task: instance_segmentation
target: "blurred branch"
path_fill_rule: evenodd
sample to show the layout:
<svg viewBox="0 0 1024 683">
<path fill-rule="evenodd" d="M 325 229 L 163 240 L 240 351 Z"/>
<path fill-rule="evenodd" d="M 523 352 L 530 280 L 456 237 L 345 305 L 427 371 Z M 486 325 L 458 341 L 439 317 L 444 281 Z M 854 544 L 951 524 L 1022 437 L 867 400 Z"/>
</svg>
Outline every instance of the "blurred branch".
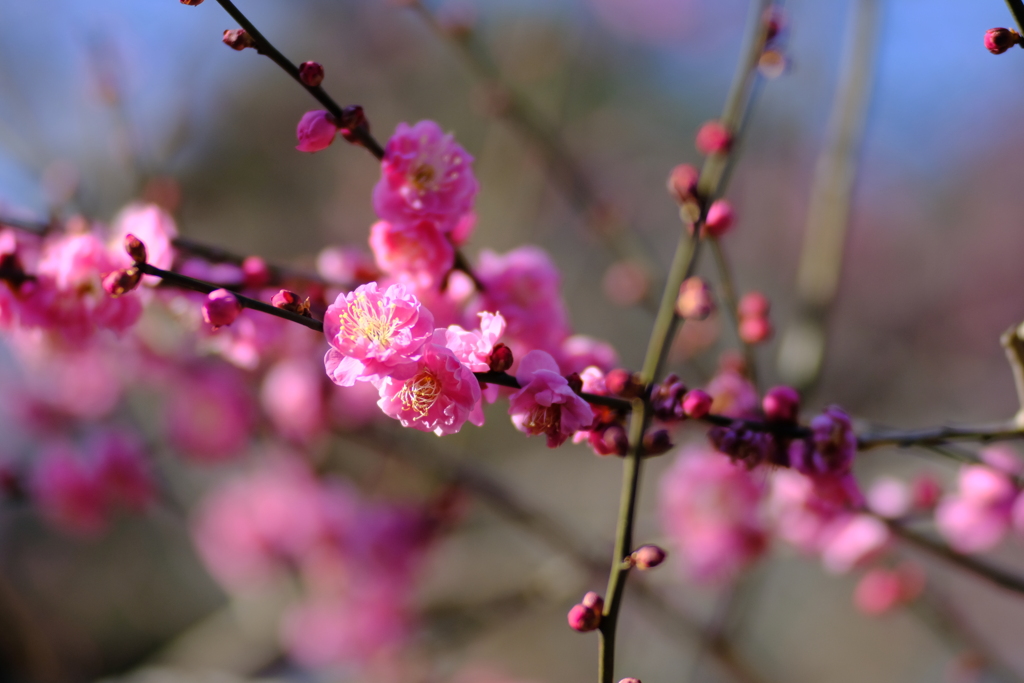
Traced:
<svg viewBox="0 0 1024 683">
<path fill-rule="evenodd" d="M 1010 440 L 1024 439 L 1024 430 L 1011 422 L 1005 422 L 992 425 L 970 427 L 942 426 L 918 430 L 867 432 L 858 436 L 858 450 L 866 450 L 883 446 L 897 446 L 901 447 L 941 445 L 952 441 L 967 441 L 983 443 Z"/>
<path fill-rule="evenodd" d="M 1024 340 L 1021 336 L 1021 330 L 1020 326 L 1014 326 L 1001 335 L 1000 340 L 1010 365 L 1017 393 L 1019 409 L 1014 418 L 1013 423 L 1019 427 L 1024 427 Z"/>
<path fill-rule="evenodd" d="M 1024 2 L 1021 0 L 1006 0 L 1006 3 L 1010 11 L 1013 15 L 1017 24 L 1018 28 L 1021 32 L 1024 32 Z"/>
<path fill-rule="evenodd" d="M 839 284 L 852 201 L 870 102 L 881 18 L 881 0 L 857 0 L 845 40 L 846 50 L 839 85 L 834 99 L 827 141 L 818 161 L 809 203 L 806 232 L 798 271 L 797 292 L 799 312 L 782 337 L 779 349 L 778 369 L 784 381 L 804 391 L 817 382 L 822 370 L 827 343 L 826 324 Z"/>
<path fill-rule="evenodd" d="M 731 322 L 744 357 L 745 373 L 756 388 L 758 384 L 758 374 L 756 357 L 753 346 L 745 341 L 740 335 L 739 306 L 731 267 L 718 237 L 710 237 L 709 242 L 719 276 L 719 281 L 723 302 Z"/>
</svg>

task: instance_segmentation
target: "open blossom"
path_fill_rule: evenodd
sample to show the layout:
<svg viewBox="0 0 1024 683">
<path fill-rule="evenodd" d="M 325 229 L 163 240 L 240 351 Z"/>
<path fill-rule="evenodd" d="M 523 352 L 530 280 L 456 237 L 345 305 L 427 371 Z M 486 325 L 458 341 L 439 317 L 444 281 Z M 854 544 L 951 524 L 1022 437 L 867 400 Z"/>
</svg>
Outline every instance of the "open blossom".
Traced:
<svg viewBox="0 0 1024 683">
<path fill-rule="evenodd" d="M 456 357 L 474 372 L 486 372 L 490 370 L 489 359 L 495 345 L 503 334 L 506 326 L 503 316 L 499 313 L 480 312 L 480 330 L 468 331 L 457 325 L 450 325 L 446 331 L 446 346 L 453 351 Z"/>
<path fill-rule="evenodd" d="M 560 274 L 548 254 L 538 247 L 524 246 L 502 255 L 486 250 L 481 252 L 476 273 L 485 286 L 480 298 L 479 310 L 498 311 L 505 317 L 510 344 L 518 357 L 530 350 L 539 349 L 554 354 L 559 352 L 561 343 L 569 334 L 568 314 L 560 291 Z"/>
<path fill-rule="evenodd" d="M 424 345 L 433 333 L 433 316 L 403 285 L 392 285 L 381 292 L 376 282 L 370 282 L 347 294 L 340 294 L 334 304 L 328 307 L 324 321 L 324 331 L 331 348 L 325 357 L 325 365 L 328 376 L 339 386 L 351 386 L 357 380 L 379 382 L 382 375 L 405 372 L 410 377 Z"/>
<path fill-rule="evenodd" d="M 589 428 L 594 420 L 594 414 L 589 404 L 574 392 L 565 377 L 559 374 L 559 367 L 551 355 L 543 351 L 535 350 L 527 354 L 520 362 L 516 377 L 522 388 L 509 397 L 512 420 L 519 430 L 532 435 L 546 434 L 548 447 L 557 447 L 579 430 Z"/>
<path fill-rule="evenodd" d="M 417 288 L 430 288 L 439 286 L 454 264 L 454 249 L 447 236 L 440 231 L 437 224 L 430 220 L 420 220 L 410 223 L 394 223 L 381 220 L 372 226 L 369 241 L 379 268 L 386 273 Z"/>
<path fill-rule="evenodd" d="M 479 403 L 481 398 L 480 384 L 471 370 L 458 359 L 452 351 L 444 346 L 446 330 L 438 329 L 432 343 L 427 343 L 412 375 L 404 380 L 389 376 L 383 378 L 380 384 L 380 406 L 384 413 L 400 421 L 403 426 L 416 428 L 422 431 L 432 431 L 439 436 L 458 432 Z"/>
<path fill-rule="evenodd" d="M 283 359 L 274 364 L 264 376 L 260 393 L 262 407 L 277 431 L 287 438 L 304 442 L 308 441 L 321 434 L 325 427 L 324 377 L 315 358 L 297 357 Z"/>
<path fill-rule="evenodd" d="M 388 142 L 382 165 L 382 177 L 374 188 L 373 203 L 375 211 L 382 219 L 396 223 L 406 223 L 426 219 L 434 221 L 444 233 L 454 229 L 461 218 L 472 209 L 478 185 L 471 167 L 473 159 L 454 139 L 451 134 L 445 134 L 437 123 L 425 119 L 412 126 L 404 123 L 399 124 L 394 135 Z"/>
<path fill-rule="evenodd" d="M 760 403 L 758 397 L 756 388 L 742 375 L 735 370 L 726 368 L 717 373 L 707 385 L 706 390 L 713 400 L 710 412 L 736 418 L 749 417 L 756 413 Z"/>
<path fill-rule="evenodd" d="M 976 553 L 991 549 L 999 543 L 1010 527 L 1017 490 L 1006 475 L 990 467 L 979 465 L 963 467 L 959 473 L 957 490 L 942 501 L 936 510 L 936 524 L 939 532 L 957 552 Z"/>
<path fill-rule="evenodd" d="M 595 367 L 606 372 L 618 366 L 618 353 L 610 344 L 585 335 L 574 335 L 564 339 L 561 344 L 557 358 L 561 369 L 566 373 L 581 372 L 589 367 Z"/>
<path fill-rule="evenodd" d="M 775 532 L 781 538 L 807 553 L 816 553 L 820 551 L 837 521 L 842 522 L 852 514 L 852 510 L 864 505 L 864 498 L 852 476 L 848 474 L 844 475 L 810 477 L 791 469 L 779 469 L 772 474 L 768 508 Z"/>
<path fill-rule="evenodd" d="M 723 581 L 734 577 L 763 553 L 767 545 L 767 529 L 760 511 L 760 502 L 764 496 L 764 488 L 753 473 L 708 448 L 697 447 L 683 450 L 661 480 L 659 502 L 662 526 L 677 549 L 686 574 L 697 581 Z"/>
</svg>

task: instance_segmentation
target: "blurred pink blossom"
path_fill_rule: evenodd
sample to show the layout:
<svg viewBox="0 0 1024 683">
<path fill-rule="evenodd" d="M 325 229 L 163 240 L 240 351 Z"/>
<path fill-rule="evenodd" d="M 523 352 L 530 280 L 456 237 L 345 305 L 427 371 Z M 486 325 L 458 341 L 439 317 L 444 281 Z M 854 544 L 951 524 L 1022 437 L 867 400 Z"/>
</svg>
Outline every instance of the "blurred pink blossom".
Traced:
<svg viewBox="0 0 1024 683">
<path fill-rule="evenodd" d="M 96 535 L 106 527 L 106 502 L 103 487 L 81 455 L 68 444 L 57 442 L 49 444 L 37 456 L 31 474 L 30 489 L 34 500 L 43 514 L 59 527 L 76 534 L 85 535 Z"/>
<path fill-rule="evenodd" d="M 371 227 L 369 242 L 379 268 L 386 273 L 417 289 L 427 289 L 439 286 L 454 264 L 454 249 L 447 236 L 440 231 L 437 224 L 429 220 L 421 220 L 409 223 L 393 223 L 380 220 Z"/>
<path fill-rule="evenodd" d="M 962 468 L 959 473 L 957 490 L 943 499 L 938 506 L 935 514 L 936 524 L 940 533 L 956 551 L 964 553 L 976 553 L 988 550 L 996 546 L 1010 528 L 1012 510 L 1017 491 L 1006 475 L 992 468 L 981 465 L 970 465 Z"/>
<path fill-rule="evenodd" d="M 213 463 L 230 459 L 238 455 L 247 443 L 254 424 L 254 405 L 244 376 L 229 366 L 210 364 L 176 372 L 168 391 L 164 411 L 164 424 L 169 442 L 185 456 L 201 462 Z"/>
</svg>

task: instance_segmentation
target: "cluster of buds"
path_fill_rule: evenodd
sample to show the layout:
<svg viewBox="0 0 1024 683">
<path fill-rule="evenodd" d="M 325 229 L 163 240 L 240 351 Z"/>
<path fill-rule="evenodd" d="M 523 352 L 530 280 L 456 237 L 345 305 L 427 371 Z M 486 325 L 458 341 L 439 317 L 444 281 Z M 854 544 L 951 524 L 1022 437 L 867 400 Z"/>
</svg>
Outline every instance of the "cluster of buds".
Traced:
<svg viewBox="0 0 1024 683">
<path fill-rule="evenodd" d="M 591 591 L 585 594 L 581 602 L 573 606 L 568 613 L 568 622 L 571 628 L 579 632 L 589 632 L 599 628 L 604 607 L 604 600 L 598 593 Z"/>
<path fill-rule="evenodd" d="M 986 48 L 990 53 L 998 55 L 1004 53 L 1016 45 L 1021 45 L 1021 35 L 1015 30 L 1004 28 L 993 28 L 986 31 L 984 38 L 984 43 Z"/>
<path fill-rule="evenodd" d="M 735 462 L 739 462 L 751 468 L 761 464 L 769 464 L 788 467 L 792 465 L 790 453 L 792 440 L 779 433 L 751 430 L 743 421 L 738 421 L 727 427 L 716 427 L 708 431 L 708 438 L 717 450 L 729 456 Z M 800 405 L 800 397 L 796 390 L 787 386 L 777 386 L 768 390 L 762 400 L 761 407 L 766 421 L 780 426 L 787 425 L 796 426 Z"/>
<path fill-rule="evenodd" d="M 698 419 L 705 417 L 711 409 L 712 397 L 704 391 L 699 389 L 689 390 L 677 375 L 671 374 L 652 390 L 651 405 L 654 416 L 661 421 L 668 423 L 677 422 L 687 418 Z"/>
<path fill-rule="evenodd" d="M 762 293 L 754 291 L 744 295 L 739 302 L 737 311 L 739 327 L 738 334 L 743 341 L 748 344 L 757 344 L 765 341 L 770 338 L 773 332 L 773 327 L 769 319 L 770 302 Z"/>
<path fill-rule="evenodd" d="M 141 281 L 142 273 L 137 264 L 146 264 L 148 256 L 144 243 L 134 235 L 129 233 L 125 237 L 124 244 L 126 252 L 136 265 L 125 269 L 116 270 L 108 274 L 103 278 L 102 287 L 109 295 L 116 298 L 136 289 Z"/>
</svg>

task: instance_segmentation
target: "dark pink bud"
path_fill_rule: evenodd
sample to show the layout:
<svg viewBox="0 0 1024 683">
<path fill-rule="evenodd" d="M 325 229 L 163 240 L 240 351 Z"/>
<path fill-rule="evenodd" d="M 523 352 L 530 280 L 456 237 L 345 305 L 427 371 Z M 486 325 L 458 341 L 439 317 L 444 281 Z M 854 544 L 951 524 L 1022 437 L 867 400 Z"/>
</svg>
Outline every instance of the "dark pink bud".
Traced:
<svg viewBox="0 0 1024 683">
<path fill-rule="evenodd" d="M 702 278 L 695 276 L 689 278 L 682 283 L 675 305 L 676 313 L 681 317 L 688 320 L 704 320 L 713 312 L 715 307 L 710 288 Z"/>
<path fill-rule="evenodd" d="M 677 166 L 671 171 L 667 183 L 668 190 L 678 203 L 682 204 L 694 200 L 696 196 L 699 180 L 699 172 L 694 166 L 687 164 L 682 164 Z"/>
<path fill-rule="evenodd" d="M 624 369 L 619 368 L 611 371 L 605 376 L 605 384 L 608 391 L 613 395 L 617 395 L 626 398 L 634 398 L 639 396 L 643 393 L 644 387 L 638 376 Z"/>
<path fill-rule="evenodd" d="M 245 285 L 248 288 L 260 288 L 266 286 L 271 280 L 271 274 L 270 269 L 266 262 L 261 257 L 255 256 L 249 256 L 243 260 L 241 267 L 243 272 Z"/>
<path fill-rule="evenodd" d="M 796 422 L 799 413 L 800 401 L 799 393 L 791 387 L 785 386 L 777 386 L 767 391 L 762 401 L 762 408 L 768 421 L 789 422 Z"/>
<path fill-rule="evenodd" d="M 571 628 L 579 632 L 588 632 L 597 629 L 600 623 L 601 614 L 592 608 L 581 604 L 577 604 L 571 608 L 568 614 L 568 622 Z"/>
<path fill-rule="evenodd" d="M 589 591 L 584 596 L 581 602 L 583 606 L 593 610 L 599 614 L 603 613 L 604 605 L 604 600 L 599 594 L 593 591 Z"/>
<path fill-rule="evenodd" d="M 240 51 L 247 48 L 251 48 L 255 47 L 255 40 L 243 29 L 235 29 L 231 30 L 225 30 L 223 34 L 222 41 L 227 45 L 236 51 Z"/>
<path fill-rule="evenodd" d="M 715 120 L 705 123 L 699 130 L 696 137 L 696 148 L 702 155 L 720 154 L 728 152 L 732 144 L 733 139 L 732 135 L 725 125 L 719 121 Z"/>
<path fill-rule="evenodd" d="M 670 450 L 673 446 L 668 430 L 663 429 L 659 429 L 647 433 L 643 438 L 644 452 L 648 455 L 654 456 L 662 454 Z"/>
<path fill-rule="evenodd" d="M 738 333 L 740 338 L 747 344 L 756 344 L 764 342 L 772 336 L 773 332 L 773 328 L 771 323 L 767 318 L 761 317 L 747 317 L 740 320 Z"/>
<path fill-rule="evenodd" d="M 147 260 L 147 253 L 146 248 L 142 241 L 132 234 L 126 234 L 124 243 L 126 252 L 135 263 L 145 263 Z"/>
<path fill-rule="evenodd" d="M 993 54 L 1002 54 L 1015 45 L 1019 44 L 1021 37 L 1016 31 L 1005 28 L 993 28 L 986 31 L 984 38 L 985 47 Z"/>
<path fill-rule="evenodd" d="M 344 108 L 342 114 L 342 119 L 338 124 L 342 137 L 348 142 L 354 144 L 360 144 L 360 134 L 364 135 L 368 135 L 370 131 L 370 127 L 362 107 L 358 105 L 352 105 Z"/>
<path fill-rule="evenodd" d="M 202 308 L 202 314 L 205 321 L 216 329 L 222 326 L 230 325 L 236 320 L 242 309 L 238 300 L 233 293 L 225 289 L 219 289 L 210 293 Z"/>
<path fill-rule="evenodd" d="M 684 397 L 682 403 L 683 412 L 688 417 L 695 419 L 700 419 L 706 416 L 710 411 L 713 400 L 711 396 L 705 391 L 699 389 L 695 389 L 688 392 Z"/>
<path fill-rule="evenodd" d="M 939 482 L 933 476 L 926 474 L 918 476 L 913 482 L 911 489 L 911 496 L 913 507 L 919 510 L 931 510 L 937 505 L 942 495 L 942 488 Z"/>
<path fill-rule="evenodd" d="M 302 83 L 307 86 L 312 87 L 319 86 L 323 80 L 324 76 L 324 69 L 322 65 L 313 61 L 305 61 L 299 67 L 299 76 Z"/>
<path fill-rule="evenodd" d="M 201 4 L 205 0 L 180 0 L 181 4 L 191 6 L 197 6 Z"/>
<path fill-rule="evenodd" d="M 635 567 L 641 570 L 646 570 L 656 567 L 662 563 L 666 557 L 666 552 L 661 548 L 655 545 L 644 545 L 632 553 L 631 558 Z"/>
<path fill-rule="evenodd" d="M 138 268 L 133 267 L 131 268 L 114 271 L 108 274 L 103 280 L 102 285 L 104 290 L 111 296 L 116 298 L 135 289 L 139 285 L 142 275 Z"/>
<path fill-rule="evenodd" d="M 579 373 L 571 373 L 565 377 L 569 386 L 574 392 L 579 393 L 583 390 L 583 382 Z"/>
<path fill-rule="evenodd" d="M 785 26 L 785 18 L 780 7 L 774 6 L 766 10 L 763 18 L 765 22 L 766 33 L 765 38 L 766 43 L 772 42 L 781 32 Z"/>
<path fill-rule="evenodd" d="M 514 361 L 513 354 L 510 348 L 503 343 L 498 343 L 493 348 L 488 360 L 490 370 L 494 372 L 505 372 L 510 369 Z"/>
<path fill-rule="evenodd" d="M 733 225 L 735 218 L 733 210 L 730 204 L 727 200 L 721 199 L 713 202 L 708 211 L 705 222 L 704 230 L 705 234 L 714 237 L 718 237 L 728 232 Z"/>
<path fill-rule="evenodd" d="M 309 299 L 302 300 L 298 294 L 287 290 L 281 290 L 272 296 L 271 303 L 274 307 L 309 317 Z"/>
<path fill-rule="evenodd" d="M 762 293 L 755 291 L 747 293 L 743 296 L 738 304 L 738 313 L 740 317 L 762 318 L 768 316 L 770 309 L 770 302 Z"/>
<path fill-rule="evenodd" d="M 629 443 L 627 434 L 623 426 L 618 424 L 612 424 L 600 429 L 595 429 L 590 432 L 588 442 L 597 454 L 602 456 L 613 455 L 623 456 L 628 453 Z"/>
<path fill-rule="evenodd" d="M 316 152 L 327 148 L 333 141 L 339 131 L 334 118 L 330 113 L 324 110 L 309 111 L 301 118 L 296 130 L 297 138 L 299 142 L 295 149 L 305 152 Z"/>
</svg>

